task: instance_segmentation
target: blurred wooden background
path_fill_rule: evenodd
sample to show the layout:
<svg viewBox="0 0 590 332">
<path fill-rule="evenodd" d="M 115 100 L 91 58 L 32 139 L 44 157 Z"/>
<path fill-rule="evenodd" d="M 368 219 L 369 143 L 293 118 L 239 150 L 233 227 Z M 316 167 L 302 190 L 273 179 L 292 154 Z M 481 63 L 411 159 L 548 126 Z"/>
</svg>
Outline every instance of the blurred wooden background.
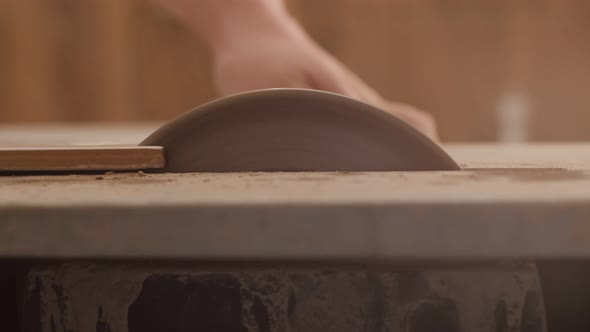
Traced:
<svg viewBox="0 0 590 332">
<path fill-rule="evenodd" d="M 443 140 L 590 140 L 590 0 L 289 0 L 289 7 L 315 39 L 385 96 L 419 106 L 435 114 Z M 0 122 L 168 120 L 182 112 L 215 97 L 211 84 L 208 53 L 202 44 L 166 14 L 143 0 L 2 0 L 0 4 Z"/>
</svg>

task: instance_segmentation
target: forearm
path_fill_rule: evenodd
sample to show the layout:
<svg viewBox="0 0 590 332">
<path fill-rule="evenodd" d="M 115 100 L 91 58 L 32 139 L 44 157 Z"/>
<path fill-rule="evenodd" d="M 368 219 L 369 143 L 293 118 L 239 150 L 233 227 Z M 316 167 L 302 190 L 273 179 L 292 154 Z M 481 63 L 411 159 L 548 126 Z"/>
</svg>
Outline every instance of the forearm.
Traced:
<svg viewBox="0 0 590 332">
<path fill-rule="evenodd" d="M 222 50 L 233 44 L 241 42 L 245 39 L 262 37 L 271 34 L 282 34 L 296 38 L 305 38 L 303 31 L 287 11 L 282 0 L 155 0 L 168 9 L 190 29 L 209 45 L 213 51 Z"/>
</svg>

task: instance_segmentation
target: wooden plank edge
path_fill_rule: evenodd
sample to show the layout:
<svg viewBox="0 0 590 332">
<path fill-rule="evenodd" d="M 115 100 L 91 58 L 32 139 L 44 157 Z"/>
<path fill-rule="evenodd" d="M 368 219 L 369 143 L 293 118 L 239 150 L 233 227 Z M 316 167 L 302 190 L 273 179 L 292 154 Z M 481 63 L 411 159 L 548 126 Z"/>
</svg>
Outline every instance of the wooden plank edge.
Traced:
<svg viewBox="0 0 590 332">
<path fill-rule="evenodd" d="M 64 171 L 114 171 L 160 169 L 165 167 L 166 163 L 163 146 L 128 146 L 108 147 L 90 146 L 80 147 L 34 147 L 0 148 L 0 172 L 41 172 Z"/>
</svg>

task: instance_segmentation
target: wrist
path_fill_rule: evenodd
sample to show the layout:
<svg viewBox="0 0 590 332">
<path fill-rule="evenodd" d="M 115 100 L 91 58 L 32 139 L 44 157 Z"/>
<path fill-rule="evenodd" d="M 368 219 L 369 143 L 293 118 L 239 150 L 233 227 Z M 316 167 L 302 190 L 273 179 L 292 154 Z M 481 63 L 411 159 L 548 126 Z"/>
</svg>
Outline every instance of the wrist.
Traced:
<svg viewBox="0 0 590 332">
<path fill-rule="evenodd" d="M 278 38 L 306 38 L 306 34 L 296 21 L 288 12 L 284 5 L 283 0 L 213 0 L 207 1 L 209 8 L 201 8 L 201 15 L 184 14 L 195 19 L 188 19 L 186 23 L 196 33 L 209 45 L 213 53 L 221 53 L 235 45 L 245 42 L 251 43 L 260 40 L 270 40 Z"/>
</svg>

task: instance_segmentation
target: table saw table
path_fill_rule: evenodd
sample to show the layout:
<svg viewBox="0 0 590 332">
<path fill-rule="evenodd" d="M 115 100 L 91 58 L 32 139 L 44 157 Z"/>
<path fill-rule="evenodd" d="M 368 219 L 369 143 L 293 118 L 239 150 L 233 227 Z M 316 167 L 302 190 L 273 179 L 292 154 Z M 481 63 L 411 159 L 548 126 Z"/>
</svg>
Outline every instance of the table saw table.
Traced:
<svg viewBox="0 0 590 332">
<path fill-rule="evenodd" d="M 224 307 L 224 322 L 230 330 L 320 330 L 340 328 L 374 330 L 403 326 L 408 331 L 433 331 L 442 326 L 444 331 L 532 331 L 584 329 L 590 297 L 590 288 L 580 281 L 590 275 L 584 263 L 590 256 L 590 143 L 514 144 L 446 144 L 442 146 L 465 170 L 457 172 L 201 173 L 173 174 L 113 173 L 0 176 L 0 253 L 6 267 L 17 267 L 26 295 L 21 306 L 25 331 L 82 330 L 86 328 L 145 331 L 175 319 L 182 326 L 214 327 L 220 321 L 210 318 L 220 314 L 192 297 L 199 293 L 211 306 L 226 295 L 242 304 Z M 155 124 L 104 126 L 1 126 L 0 145 L 135 144 L 155 128 Z M 198 319 L 190 315 L 140 320 L 166 308 L 152 303 L 172 289 L 180 294 L 184 308 L 207 313 Z M 172 307 L 178 298 L 161 300 Z M 313 299 L 311 289 L 323 296 Z"/>
</svg>

